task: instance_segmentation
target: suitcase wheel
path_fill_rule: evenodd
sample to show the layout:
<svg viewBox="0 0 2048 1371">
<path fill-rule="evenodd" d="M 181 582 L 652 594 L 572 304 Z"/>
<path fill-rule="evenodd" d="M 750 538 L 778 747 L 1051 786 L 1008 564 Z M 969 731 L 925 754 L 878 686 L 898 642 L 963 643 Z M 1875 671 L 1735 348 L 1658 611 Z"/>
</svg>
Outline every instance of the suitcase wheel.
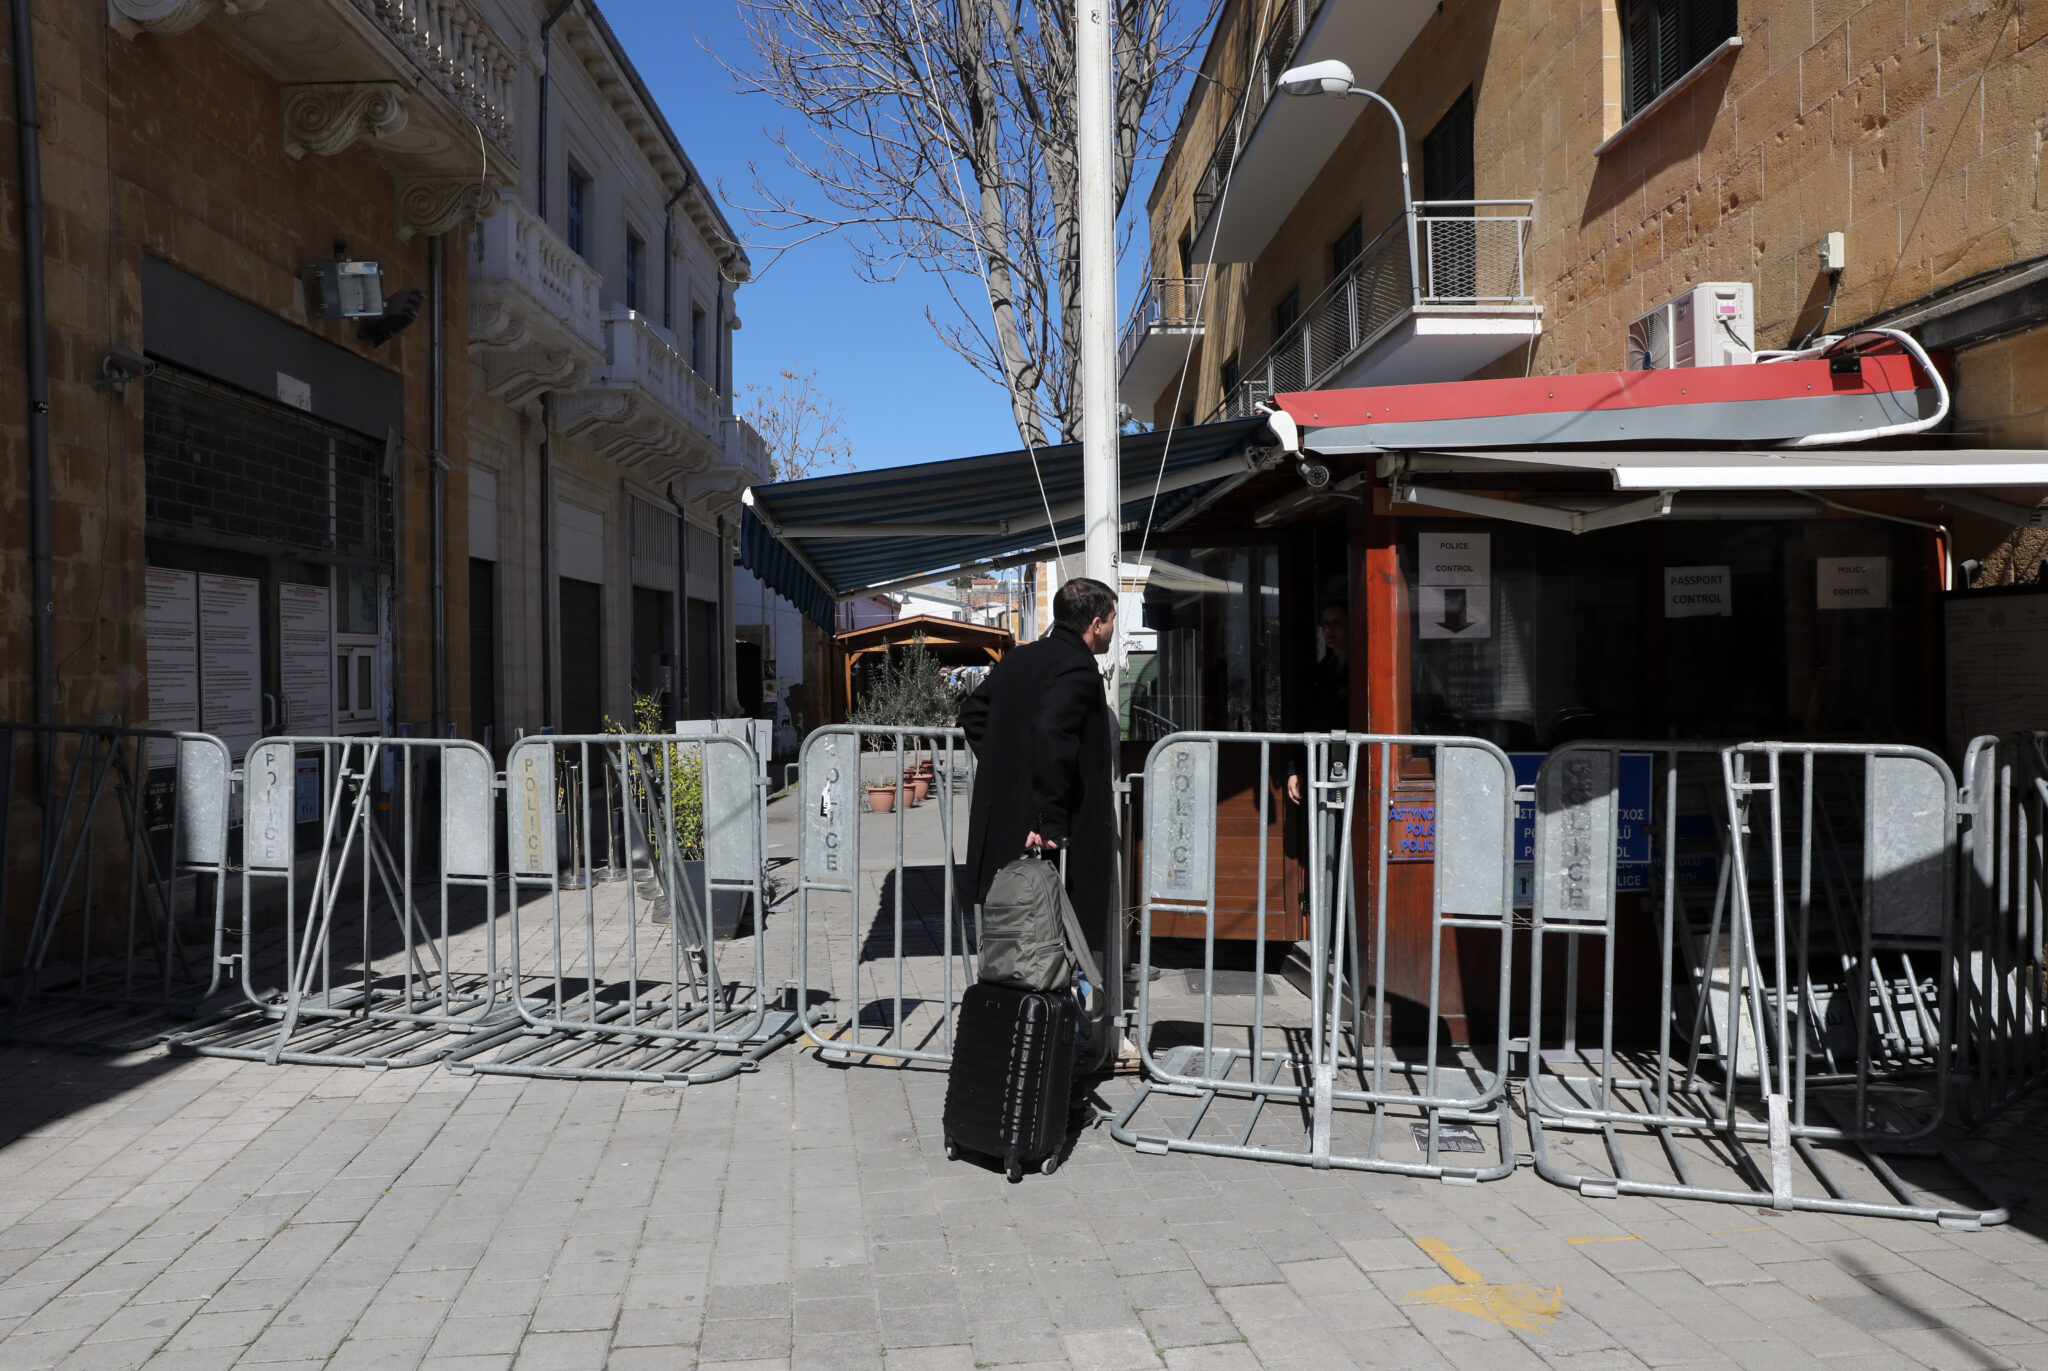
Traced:
<svg viewBox="0 0 2048 1371">
<path fill-rule="evenodd" d="M 1047 1176 L 1053 1175 L 1057 1171 L 1061 1161 L 1057 1154 L 1052 1154 L 1043 1159 L 1039 1166 L 1040 1174 Z"/>
<path fill-rule="evenodd" d="M 1008 1180 L 1013 1184 L 1020 1183 L 1023 1177 L 1023 1168 L 1020 1162 L 1013 1157 L 1008 1160 L 1006 1170 Z"/>
<path fill-rule="evenodd" d="M 961 1156 L 961 1151 L 958 1145 L 949 1135 L 944 1138 L 944 1148 L 946 1159 L 950 1161 L 958 1161 Z"/>
</svg>

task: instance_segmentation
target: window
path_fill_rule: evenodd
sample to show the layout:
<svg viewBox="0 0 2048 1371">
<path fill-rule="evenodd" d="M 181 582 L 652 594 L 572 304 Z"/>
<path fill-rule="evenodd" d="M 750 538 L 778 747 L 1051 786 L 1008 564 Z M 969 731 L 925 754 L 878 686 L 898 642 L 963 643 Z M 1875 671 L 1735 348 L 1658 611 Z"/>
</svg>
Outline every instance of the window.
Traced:
<svg viewBox="0 0 2048 1371">
<path fill-rule="evenodd" d="M 1736 33 L 1736 0 L 1625 0 L 1621 15 L 1623 46 L 1624 120 L 1632 118 Z"/>
<path fill-rule="evenodd" d="M 640 277 L 644 243 L 639 237 L 629 232 L 626 239 L 625 264 L 625 302 L 628 309 L 637 311 L 641 308 Z"/>
<path fill-rule="evenodd" d="M 336 648 L 336 716 L 338 724 L 375 722 L 378 716 L 378 696 L 376 688 L 376 647 L 369 645 L 343 645 Z"/>
<path fill-rule="evenodd" d="M 568 172 L 567 183 L 566 233 L 568 245 L 578 256 L 585 256 L 586 201 L 589 185 L 589 179 L 572 167 Z"/>
<path fill-rule="evenodd" d="M 692 307 L 690 340 L 692 368 L 700 377 L 706 375 L 706 315 L 704 310 L 698 307 Z"/>
<path fill-rule="evenodd" d="M 1274 317 L 1275 338 L 1284 337 L 1297 321 L 1300 313 L 1299 289 L 1290 289 L 1275 308 Z"/>
<path fill-rule="evenodd" d="M 1179 273 L 1184 278 L 1191 278 L 1194 274 L 1195 263 L 1190 230 L 1183 229 L 1178 240 L 1178 253 Z"/>
<path fill-rule="evenodd" d="M 1220 383 L 1222 394 L 1222 403 L 1228 413 L 1237 418 L 1235 407 L 1238 399 L 1239 381 L 1239 365 L 1237 357 L 1233 355 L 1225 360 L 1220 366 Z"/>
<path fill-rule="evenodd" d="M 1359 257 L 1363 247 L 1362 218 L 1355 218 L 1331 245 L 1330 251 L 1332 280 L 1338 277 Z"/>
</svg>

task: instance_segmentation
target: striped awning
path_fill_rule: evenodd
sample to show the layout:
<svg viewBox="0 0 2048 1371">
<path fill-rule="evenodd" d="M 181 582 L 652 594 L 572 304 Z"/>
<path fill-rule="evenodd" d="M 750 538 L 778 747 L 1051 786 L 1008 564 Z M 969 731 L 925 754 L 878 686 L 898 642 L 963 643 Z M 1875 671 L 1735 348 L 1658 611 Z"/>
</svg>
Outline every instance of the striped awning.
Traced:
<svg viewBox="0 0 2048 1371">
<path fill-rule="evenodd" d="M 833 602 L 884 589 L 920 583 L 945 574 L 1015 562 L 1081 540 L 1083 483 L 1080 443 L 765 484 L 748 490 L 740 537 L 740 563 L 819 624 L 830 627 Z M 1246 476 L 1276 453 L 1268 419 L 1260 417 L 1122 436 L 1120 448 L 1122 522 L 1128 528 L 1158 525 L 1217 484 Z"/>
</svg>

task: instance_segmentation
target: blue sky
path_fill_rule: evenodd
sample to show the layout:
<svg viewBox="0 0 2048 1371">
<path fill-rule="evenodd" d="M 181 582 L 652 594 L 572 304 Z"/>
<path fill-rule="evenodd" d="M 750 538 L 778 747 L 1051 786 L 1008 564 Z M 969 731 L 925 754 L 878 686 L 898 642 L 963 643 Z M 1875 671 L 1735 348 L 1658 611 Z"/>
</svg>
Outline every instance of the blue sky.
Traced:
<svg viewBox="0 0 2048 1371">
<path fill-rule="evenodd" d="M 1009 450 L 1019 446 L 1006 397 L 941 342 L 923 317 L 927 305 L 944 319 L 951 306 L 938 279 L 913 269 L 888 285 L 867 284 L 855 276 L 847 243 L 834 236 L 791 250 L 763 272 L 769 253 L 751 251 L 761 278 L 737 294 L 742 327 L 735 339 L 735 378 L 741 385 L 769 382 L 778 370 L 816 371 L 820 390 L 844 410 L 857 465 L 866 468 Z M 698 40 L 735 65 L 746 65 L 752 56 L 731 0 L 599 0 L 603 10 L 705 181 L 744 204 L 753 184 L 748 162 L 757 162 L 773 185 L 791 186 L 794 178 L 764 130 L 790 129 L 795 146 L 800 132 L 784 108 L 764 96 L 742 96 Z M 756 242 L 762 235 L 728 202 L 727 213 L 742 241 Z M 1139 185 L 1128 203 L 1142 207 L 1147 186 Z M 1122 281 L 1126 302 L 1134 283 Z"/>
</svg>

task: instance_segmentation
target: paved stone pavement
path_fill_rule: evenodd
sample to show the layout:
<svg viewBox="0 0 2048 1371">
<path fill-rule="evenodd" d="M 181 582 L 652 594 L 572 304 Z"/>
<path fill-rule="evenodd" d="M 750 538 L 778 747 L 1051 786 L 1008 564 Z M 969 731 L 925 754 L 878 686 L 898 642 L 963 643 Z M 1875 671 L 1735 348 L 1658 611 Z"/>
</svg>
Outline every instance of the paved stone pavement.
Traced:
<svg viewBox="0 0 2048 1371">
<path fill-rule="evenodd" d="M 1472 1367 L 1495 1371 L 1543 1367 L 2048 1367 L 2048 1207 L 2020 1207 L 2012 1224 L 1976 1233 L 1716 1205 L 1585 1199 L 1522 1172 L 1479 1187 L 1217 1159 L 1138 1154 L 1097 1129 L 1081 1134 L 1058 1174 L 1011 1185 L 991 1169 L 945 1160 L 939 1126 L 944 1078 L 933 1070 L 831 1065 L 811 1050 L 781 1050 L 756 1073 L 691 1088 L 459 1075 L 435 1067 L 385 1072 L 140 1055 L 92 1057 L 16 1046 L 0 1050 L 0 1368 L 196 1371 L 246 1365 L 449 1371 L 843 1367 L 938 1371 L 994 1366 L 1089 1371 Z M 2016 1200 L 2041 1190 L 2043 1105 L 2025 1105 L 1965 1148 L 1980 1176 Z M 814 961 L 851 957 L 852 921 L 813 948 Z M 880 891 L 888 856 L 870 850 L 868 890 Z"/>
</svg>

